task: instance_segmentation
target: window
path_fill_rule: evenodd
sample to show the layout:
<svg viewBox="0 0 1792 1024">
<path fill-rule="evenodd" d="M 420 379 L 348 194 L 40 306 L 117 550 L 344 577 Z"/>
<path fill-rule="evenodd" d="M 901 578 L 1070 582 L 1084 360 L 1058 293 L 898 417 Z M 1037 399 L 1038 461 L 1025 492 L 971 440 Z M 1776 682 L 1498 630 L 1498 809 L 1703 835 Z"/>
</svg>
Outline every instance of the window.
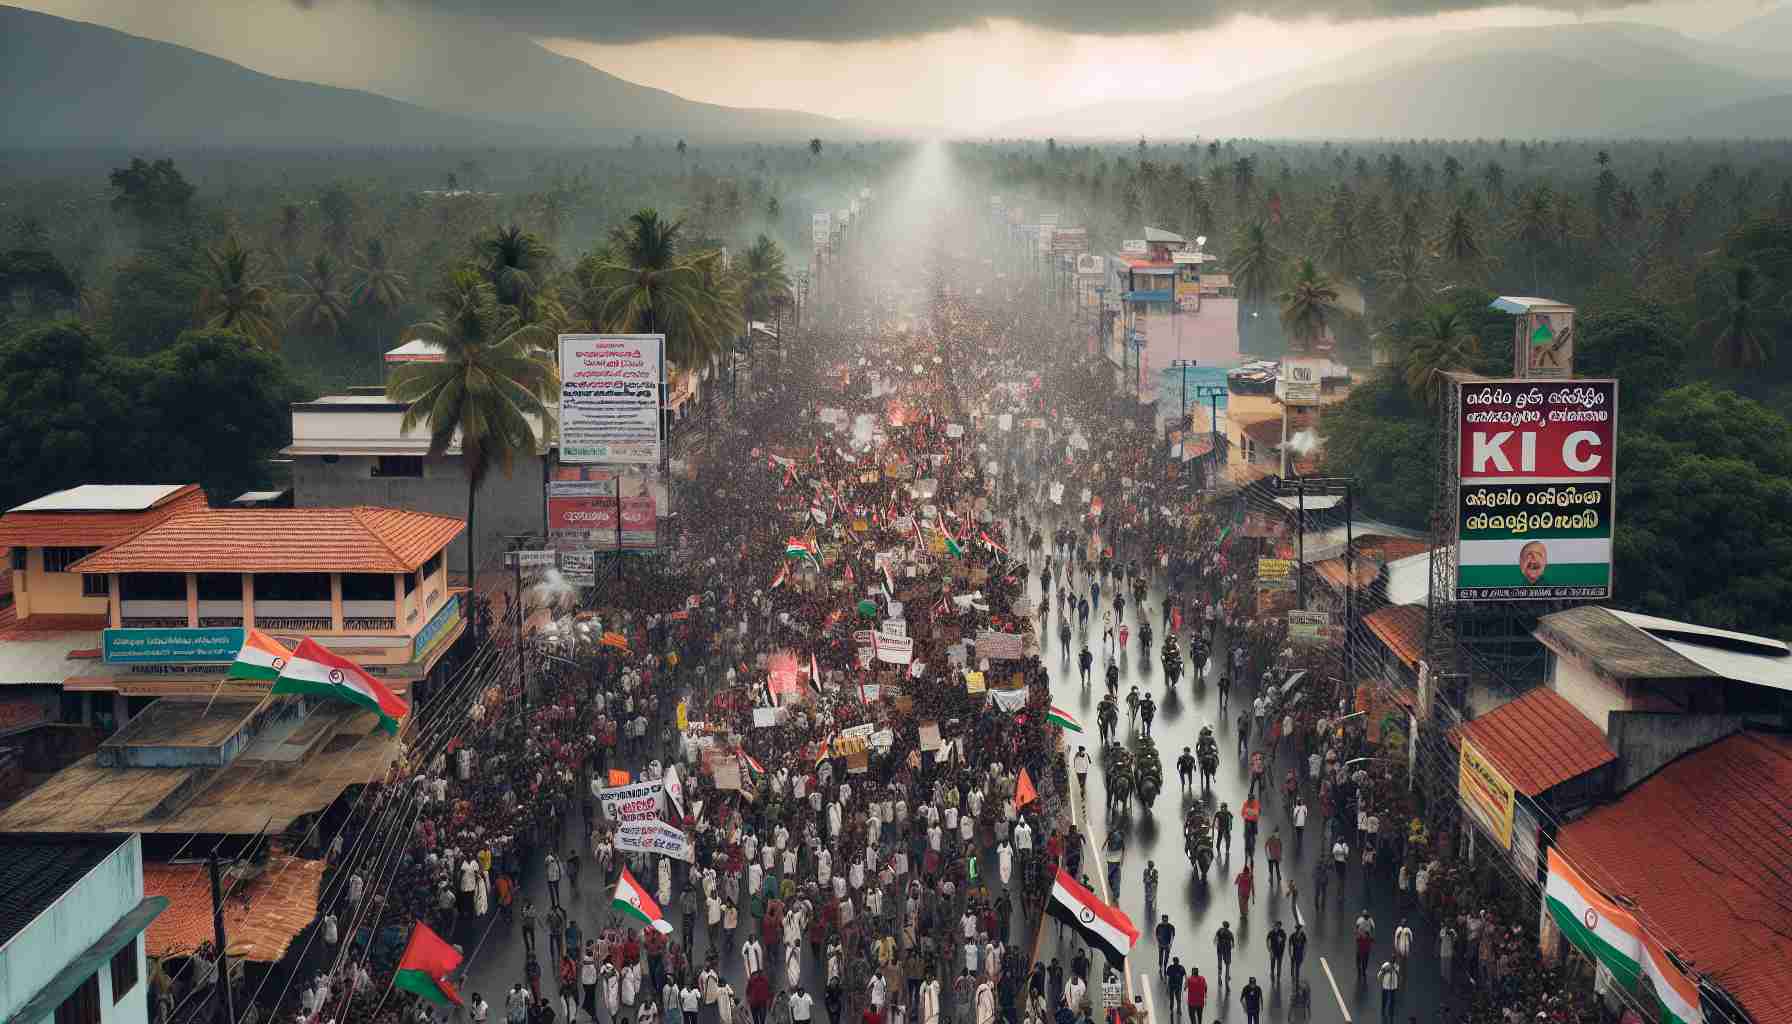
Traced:
<svg viewBox="0 0 1792 1024">
<path fill-rule="evenodd" d="M 10 549 L 11 553 L 11 568 L 16 571 L 26 571 L 28 567 L 28 547 L 15 547 Z"/>
<path fill-rule="evenodd" d="M 89 573 L 83 575 L 82 596 L 87 597 L 104 597 L 109 595 L 109 577 L 105 574 Z"/>
<path fill-rule="evenodd" d="M 44 571 L 51 573 L 67 572 L 69 566 L 100 549 L 96 547 L 45 547 L 44 552 Z"/>
<path fill-rule="evenodd" d="M 185 601 L 187 594 L 186 577 L 184 573 L 128 573 L 121 575 L 120 599 L 124 601 Z"/>
<path fill-rule="evenodd" d="M 341 579 L 342 601 L 373 602 L 383 602 L 390 604 L 394 599 L 394 584 L 392 576 L 387 574 L 343 573 Z"/>
<path fill-rule="evenodd" d="M 110 966 L 113 998 L 115 1003 L 120 1002 L 138 981 L 138 938 L 134 936 L 129 943 L 112 956 Z"/>
<path fill-rule="evenodd" d="M 53 1024 L 99 1024 L 101 1016 L 98 976 L 97 972 L 89 977 L 55 1009 Z"/>
<path fill-rule="evenodd" d="M 418 573 L 405 573 L 403 577 L 404 581 L 404 593 L 407 598 L 416 590 L 420 577 Z"/>
<path fill-rule="evenodd" d="M 439 551 L 436 555 L 425 562 L 421 571 L 422 578 L 426 580 L 440 572 L 443 564 L 444 553 Z"/>
<path fill-rule="evenodd" d="M 255 594 L 257 602 L 268 601 L 304 601 L 329 602 L 331 598 L 330 575 L 325 573 L 268 573 L 255 576 Z"/>
<path fill-rule="evenodd" d="M 420 456 L 378 456 L 374 465 L 372 475 L 377 478 L 422 478 L 424 474 L 424 459 Z"/>
</svg>

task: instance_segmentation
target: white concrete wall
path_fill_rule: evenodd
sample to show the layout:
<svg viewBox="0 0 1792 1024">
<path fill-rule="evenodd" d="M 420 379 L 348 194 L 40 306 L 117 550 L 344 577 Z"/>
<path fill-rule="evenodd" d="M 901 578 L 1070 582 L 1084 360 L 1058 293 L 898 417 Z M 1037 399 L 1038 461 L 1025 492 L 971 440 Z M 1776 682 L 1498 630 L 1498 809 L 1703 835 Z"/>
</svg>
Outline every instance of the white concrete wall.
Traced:
<svg viewBox="0 0 1792 1024">
<path fill-rule="evenodd" d="M 0 951 L 0 1020 L 13 1021 L 18 1010 L 73 959 L 94 943 L 144 898 L 140 837 L 135 835 L 70 889 Z M 110 965 L 101 963 L 97 971 L 104 1024 L 148 1024 L 147 973 L 141 937 L 135 943 L 138 981 L 121 1002 L 112 991 Z M 53 1011 L 36 1021 L 21 1021 L 17 1024 L 36 1024 L 53 1021 Z"/>
<path fill-rule="evenodd" d="M 1566 655 L 1552 648 L 1550 686 L 1578 709 L 1603 732 L 1609 733 L 1609 712 L 1629 710 L 1629 701 L 1621 685 L 1606 681 L 1572 655 Z"/>
</svg>

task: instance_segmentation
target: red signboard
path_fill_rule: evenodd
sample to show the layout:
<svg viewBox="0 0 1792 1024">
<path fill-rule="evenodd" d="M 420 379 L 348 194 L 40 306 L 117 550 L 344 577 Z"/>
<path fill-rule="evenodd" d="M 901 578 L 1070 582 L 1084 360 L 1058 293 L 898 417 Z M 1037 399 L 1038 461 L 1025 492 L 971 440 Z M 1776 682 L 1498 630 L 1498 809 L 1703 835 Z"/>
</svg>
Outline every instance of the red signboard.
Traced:
<svg viewBox="0 0 1792 1024">
<path fill-rule="evenodd" d="M 553 497 L 548 500 L 548 518 L 550 544 L 558 551 L 616 550 L 618 503 L 614 497 L 593 496 L 589 497 Z M 657 510 L 654 498 L 650 495 L 623 498 L 620 503 L 623 548 L 633 550 L 655 547 L 657 538 Z"/>
<path fill-rule="evenodd" d="M 1459 381 L 1460 476 L 1464 480 L 1530 479 L 1536 480 L 1609 479 L 1613 473 L 1615 430 L 1616 382 L 1612 380 L 1499 380 Z"/>
</svg>

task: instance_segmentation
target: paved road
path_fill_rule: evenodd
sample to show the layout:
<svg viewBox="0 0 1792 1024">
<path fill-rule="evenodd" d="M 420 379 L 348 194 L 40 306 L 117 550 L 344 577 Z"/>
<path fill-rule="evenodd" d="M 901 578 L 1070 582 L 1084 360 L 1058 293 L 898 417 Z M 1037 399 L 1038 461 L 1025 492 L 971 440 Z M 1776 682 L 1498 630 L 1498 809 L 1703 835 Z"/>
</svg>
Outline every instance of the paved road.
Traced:
<svg viewBox="0 0 1792 1024">
<path fill-rule="evenodd" d="M 1171 953 L 1211 978 L 1217 968 L 1213 936 L 1222 921 L 1230 922 L 1237 936 L 1230 988 L 1209 993 L 1207 1020 L 1244 1021 L 1237 993 L 1253 975 L 1264 989 L 1264 1021 L 1288 1020 L 1288 966 L 1284 962 L 1282 986 L 1272 986 L 1265 937 L 1277 919 L 1291 932 L 1298 916 L 1310 935 L 1302 976 L 1313 988 L 1313 1021 L 1377 1021 L 1382 1007 L 1373 968 L 1392 955 L 1392 934 L 1400 918 L 1390 880 L 1375 878 L 1366 903 L 1359 864 L 1353 863 L 1343 886 L 1332 880 L 1325 909 L 1316 911 L 1312 900 L 1314 867 L 1323 855 L 1316 792 L 1308 791 L 1311 814 L 1302 847 L 1296 851 L 1280 788 L 1266 797 L 1255 859 L 1256 897 L 1242 921 L 1232 880 L 1244 862 L 1240 822 L 1233 825 L 1229 857 L 1224 847 L 1203 879 L 1185 855 L 1181 822 L 1196 801 L 1204 800 L 1210 812 L 1223 800 L 1235 814 L 1245 799 L 1249 774 L 1237 755 L 1236 714 L 1254 695 L 1252 688 L 1234 686 L 1226 715 L 1220 714 L 1217 684 L 1223 641 L 1215 644 L 1206 679 L 1196 684 L 1189 665 L 1174 692 L 1167 693 L 1158 650 L 1144 654 L 1137 633 L 1139 611 L 1128 596 L 1125 621 L 1133 628 L 1129 648 L 1119 656 L 1121 698 L 1136 683 L 1159 703 L 1152 734 L 1164 763 L 1165 789 L 1149 813 L 1136 798 L 1118 824 L 1129 838 L 1118 902 L 1143 933 L 1128 972 L 1133 979 L 1156 970 L 1157 950 L 1152 925 L 1166 913 L 1177 930 Z M 1075 712 L 1088 729 L 1086 743 L 1093 757 L 1098 750 L 1097 705 L 1105 690 L 1100 621 L 1093 616 L 1085 635 L 1096 660 L 1089 687 L 1083 688 L 1075 661 L 1083 639 L 1072 616 L 1072 656 L 1059 660 L 1055 608 L 1045 628 L 1054 702 Z M 1398 999 L 1395 1020 L 1432 1020 L 1439 1005 L 1440 980 L 1435 967 L 1435 930 L 1415 919 L 1414 968 Z M 1184 746 L 1193 747 L 1203 725 L 1214 727 L 1223 757 L 1211 794 L 1201 794 L 1198 774 L 1191 791 L 1181 791 L 1174 762 Z M 1263 842 L 1279 826 L 1285 838 L 1283 869 L 1299 888 L 1298 907 L 1267 884 Z M 1358 985 L 1355 975 L 1354 920 L 1366 906 L 1376 923 L 1377 940 L 1367 983 Z M 1099 758 L 1090 779 L 1088 840 L 1098 848 L 1110 826 Z M 1154 645 L 1162 644 L 1162 576 L 1152 585 L 1146 606 L 1153 618 Z M 1161 873 L 1156 907 L 1146 908 L 1141 877 L 1149 859 Z M 1100 886 L 1104 866 L 1092 848 L 1084 872 Z M 1153 997 L 1161 1020 L 1167 1021 L 1170 1006 L 1160 983 Z M 1292 747 L 1285 745 L 1279 767 L 1293 765 Z M 1119 730 L 1130 737 L 1123 701 Z M 1103 598 L 1111 602 L 1112 586 L 1103 589 Z"/>
</svg>

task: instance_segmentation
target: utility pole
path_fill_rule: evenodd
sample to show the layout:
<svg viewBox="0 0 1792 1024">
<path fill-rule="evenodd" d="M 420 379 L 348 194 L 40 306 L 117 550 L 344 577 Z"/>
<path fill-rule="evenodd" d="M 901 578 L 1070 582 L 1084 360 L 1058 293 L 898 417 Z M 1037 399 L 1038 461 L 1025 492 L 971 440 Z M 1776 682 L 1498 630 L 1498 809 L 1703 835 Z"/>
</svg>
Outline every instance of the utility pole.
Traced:
<svg viewBox="0 0 1792 1024">
<path fill-rule="evenodd" d="M 1198 366 L 1198 360 L 1177 358 L 1170 361 L 1171 368 L 1178 370 L 1181 375 L 1181 419 L 1178 424 L 1187 419 L 1187 405 L 1188 393 L 1187 370 Z"/>
<path fill-rule="evenodd" d="M 214 939 L 217 953 L 215 982 L 219 985 L 225 1024 L 234 1024 L 236 1017 L 233 992 L 230 982 L 229 961 L 223 911 L 223 897 L 221 892 L 219 863 L 215 848 L 208 856 L 208 867 L 213 907 Z"/>
</svg>

